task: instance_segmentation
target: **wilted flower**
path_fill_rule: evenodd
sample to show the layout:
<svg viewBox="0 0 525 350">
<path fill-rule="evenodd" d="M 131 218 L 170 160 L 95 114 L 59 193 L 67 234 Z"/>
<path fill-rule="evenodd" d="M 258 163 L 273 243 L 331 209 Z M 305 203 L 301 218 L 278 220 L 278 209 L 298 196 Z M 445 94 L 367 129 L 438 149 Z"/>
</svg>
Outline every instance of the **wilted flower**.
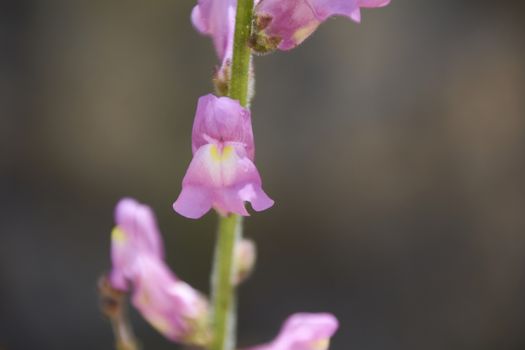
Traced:
<svg viewBox="0 0 525 350">
<path fill-rule="evenodd" d="M 276 49 L 285 50 L 290 50 L 301 43 L 316 30 L 321 23 L 331 16 L 340 15 L 348 17 L 357 22 L 360 22 L 360 8 L 369 8 L 386 6 L 391 0 L 261 0 L 255 8 L 254 28 L 251 40 L 251 44 L 255 51 L 265 53 Z"/>
<path fill-rule="evenodd" d="M 250 202 L 254 210 L 261 211 L 273 206 L 273 202 L 262 189 L 262 184 L 260 176 L 253 162 L 254 158 L 254 144 L 250 113 L 248 109 L 242 107 L 238 101 L 225 97 L 218 97 L 210 94 L 199 98 L 192 134 L 192 145 L 193 157 L 182 183 L 182 191 L 173 205 L 174 210 L 180 214 L 189 218 L 200 218 L 213 207 L 222 215 L 234 213 L 246 216 L 249 215 L 244 205 L 245 200 Z"/>
<path fill-rule="evenodd" d="M 113 288 L 125 291 L 132 290 L 132 303 L 141 313 L 148 322 L 170 340 L 189 344 L 202 345 L 208 341 L 208 332 L 206 328 L 208 320 L 208 305 L 206 300 L 201 294 L 179 279 L 173 274 L 163 260 L 163 250 L 162 243 L 154 215 L 150 208 L 132 199 L 127 198 L 121 200 L 118 204 L 115 211 L 115 220 L 117 224 L 112 233 L 112 240 L 111 253 L 113 267 L 110 276 L 110 282 Z"/>
<path fill-rule="evenodd" d="M 275 340 L 267 344 L 252 347 L 246 350 L 327 350 L 329 347 L 330 339 L 338 328 L 338 321 L 333 315 L 326 313 L 296 313 L 288 318 L 281 329 L 280 333 Z"/>
</svg>

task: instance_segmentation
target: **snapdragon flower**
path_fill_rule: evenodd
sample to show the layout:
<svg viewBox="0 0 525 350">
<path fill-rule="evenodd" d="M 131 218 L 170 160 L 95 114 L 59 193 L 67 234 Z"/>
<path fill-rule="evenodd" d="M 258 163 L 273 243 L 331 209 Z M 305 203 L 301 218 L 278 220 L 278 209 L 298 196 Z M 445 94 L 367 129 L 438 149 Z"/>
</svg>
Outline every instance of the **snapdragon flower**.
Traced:
<svg viewBox="0 0 525 350">
<path fill-rule="evenodd" d="M 330 339 L 338 328 L 338 321 L 332 314 L 324 313 L 296 313 L 289 317 L 284 324 L 277 338 L 270 343 L 257 346 L 246 349 L 247 350 L 327 350 L 329 347 Z"/>
<path fill-rule="evenodd" d="M 149 207 L 129 198 L 125 198 L 118 203 L 115 212 L 116 226 L 112 233 L 111 255 L 113 267 L 109 279 L 113 289 L 132 292 L 132 303 L 149 323 L 167 338 L 173 341 L 195 345 L 204 345 L 209 339 L 207 328 L 208 320 L 208 303 L 204 297 L 186 283 L 178 279 L 170 270 L 163 260 L 164 254 L 160 235 L 153 212 Z"/>
<path fill-rule="evenodd" d="M 262 182 L 259 174 L 254 164 L 254 144 L 250 113 L 248 109 L 242 107 L 238 101 L 225 97 L 218 97 L 211 94 L 199 98 L 192 134 L 192 145 L 193 157 L 182 183 L 182 191 L 173 205 L 174 210 L 185 217 L 197 219 L 201 217 L 213 207 L 223 216 L 233 213 L 245 216 L 249 215 L 244 204 L 245 200 L 250 202 L 254 210 L 261 211 L 271 207 L 274 203 L 262 189 Z"/>
<path fill-rule="evenodd" d="M 361 19 L 360 9 L 386 6 L 391 0 L 261 0 L 255 8 L 254 31 L 252 35 L 251 44 L 254 50 L 262 53 L 272 51 L 276 49 L 289 50 L 300 44 L 316 30 L 319 25 L 329 17 L 339 15 L 345 16 L 357 22 Z"/>
</svg>

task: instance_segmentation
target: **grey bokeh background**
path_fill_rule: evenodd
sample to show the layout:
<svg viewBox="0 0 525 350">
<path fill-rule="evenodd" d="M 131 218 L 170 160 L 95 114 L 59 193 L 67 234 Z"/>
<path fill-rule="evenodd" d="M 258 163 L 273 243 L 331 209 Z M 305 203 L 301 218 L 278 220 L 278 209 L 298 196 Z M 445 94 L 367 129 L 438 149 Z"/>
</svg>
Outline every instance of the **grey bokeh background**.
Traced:
<svg viewBox="0 0 525 350">
<path fill-rule="evenodd" d="M 246 220 L 246 233 L 258 242 L 260 256 L 255 276 L 240 290 L 240 346 L 271 340 L 288 314 L 299 311 L 331 311 L 342 321 L 331 349 L 387 350 L 525 349 L 525 46 L 521 2 L 395 0 L 387 9 L 365 11 L 360 26 L 340 18 L 328 21 L 305 44 L 291 52 L 256 58 L 257 94 L 253 106 L 258 165 L 267 192 L 277 201 L 273 209 Z M 166 241 L 170 264 L 180 276 L 202 291 L 207 291 L 215 221 L 213 214 L 200 221 L 189 221 L 170 210 L 190 158 L 190 131 L 197 97 L 211 91 L 210 78 L 215 59 L 211 43 L 193 30 L 188 17 L 194 0 L 123 1 L 15 0 L 0 4 L 0 349 L 112 349 L 112 337 L 108 323 L 98 314 L 95 281 L 109 266 L 109 241 L 113 206 L 122 195 L 132 196 L 153 206 Z M 176 349 L 134 314 L 134 322 L 145 349 Z"/>
</svg>

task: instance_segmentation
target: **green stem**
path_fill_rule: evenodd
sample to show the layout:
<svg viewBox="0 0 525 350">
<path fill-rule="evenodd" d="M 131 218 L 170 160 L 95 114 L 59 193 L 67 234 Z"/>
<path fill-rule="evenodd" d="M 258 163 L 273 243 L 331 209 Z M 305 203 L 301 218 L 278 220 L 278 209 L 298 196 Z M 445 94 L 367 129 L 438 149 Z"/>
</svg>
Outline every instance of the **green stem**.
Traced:
<svg viewBox="0 0 525 350">
<path fill-rule="evenodd" d="M 214 336 L 211 348 L 213 350 L 232 350 L 235 346 L 235 293 L 232 281 L 235 267 L 234 255 L 235 243 L 240 239 L 242 228 L 242 221 L 240 216 L 232 214 L 226 217 L 220 217 L 219 222 L 218 235 L 215 253 L 214 264 L 214 268 L 212 277 L 213 293 L 214 315 Z"/>
<path fill-rule="evenodd" d="M 228 96 L 240 101 L 241 105 L 248 106 L 248 89 L 250 76 L 249 72 L 250 68 L 251 50 L 248 45 L 248 40 L 250 35 L 253 7 L 253 0 L 238 0 L 237 6 L 235 32 L 234 41 L 233 58 L 230 83 Z"/>
<path fill-rule="evenodd" d="M 233 283 L 233 275 L 235 270 L 234 251 L 236 242 L 242 237 L 242 216 L 232 214 L 226 217 L 220 216 L 212 279 L 212 286 L 214 338 L 210 350 L 231 350 L 235 349 L 236 311 L 235 289 Z M 233 58 L 228 96 L 239 101 L 245 108 L 249 103 L 249 90 L 251 51 L 248 45 L 251 27 L 253 7 L 253 0 L 238 0 L 237 5 L 234 41 Z"/>
<path fill-rule="evenodd" d="M 101 308 L 102 313 L 110 320 L 115 338 L 115 344 L 116 350 L 139 350 L 138 342 L 134 334 L 128 318 L 126 303 L 126 295 L 124 292 L 114 289 L 109 282 L 108 278 L 105 276 L 99 279 L 98 286 Z"/>
</svg>

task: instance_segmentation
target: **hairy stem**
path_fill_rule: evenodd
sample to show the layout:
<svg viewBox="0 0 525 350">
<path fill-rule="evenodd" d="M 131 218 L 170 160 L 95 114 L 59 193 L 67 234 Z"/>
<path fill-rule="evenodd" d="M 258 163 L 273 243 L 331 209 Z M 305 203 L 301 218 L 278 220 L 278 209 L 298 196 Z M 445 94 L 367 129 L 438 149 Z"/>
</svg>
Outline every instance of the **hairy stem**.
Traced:
<svg viewBox="0 0 525 350">
<path fill-rule="evenodd" d="M 235 32 L 234 41 L 233 58 L 229 91 L 228 95 L 233 99 L 239 100 L 242 106 L 247 106 L 249 102 L 248 99 L 249 94 L 248 92 L 250 76 L 249 72 L 250 70 L 251 50 L 248 45 L 250 35 L 253 7 L 253 0 L 238 0 L 237 6 Z"/>
<path fill-rule="evenodd" d="M 242 236 L 242 216 L 233 214 L 225 217 L 220 216 L 212 279 L 213 318 L 214 338 L 210 350 L 233 350 L 235 346 L 236 322 L 236 306 L 235 289 L 233 285 L 233 276 L 235 269 L 234 252 L 236 243 Z M 232 67 L 228 95 L 229 97 L 240 101 L 241 105 L 245 106 L 249 105 L 249 90 L 251 51 L 248 45 L 252 20 L 253 0 L 237 0 L 237 6 Z"/>
</svg>

